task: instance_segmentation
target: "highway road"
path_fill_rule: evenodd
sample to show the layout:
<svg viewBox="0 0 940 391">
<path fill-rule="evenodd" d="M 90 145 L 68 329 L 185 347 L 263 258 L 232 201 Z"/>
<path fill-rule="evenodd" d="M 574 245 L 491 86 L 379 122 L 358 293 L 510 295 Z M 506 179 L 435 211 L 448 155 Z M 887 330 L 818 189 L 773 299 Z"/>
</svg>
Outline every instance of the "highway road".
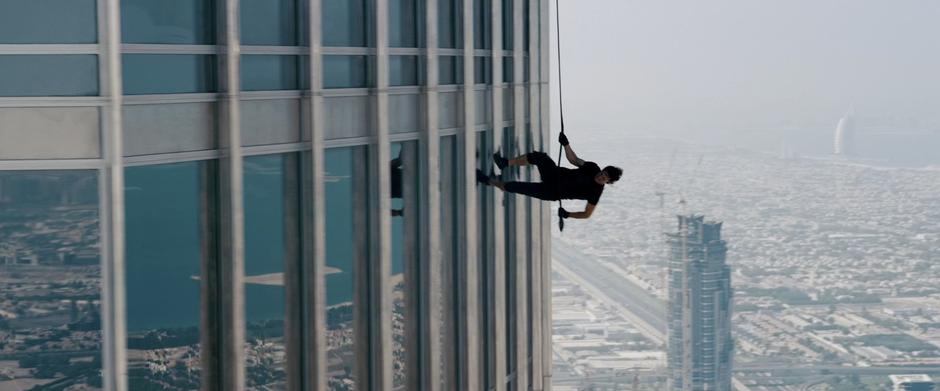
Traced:
<svg viewBox="0 0 940 391">
<path fill-rule="evenodd" d="M 583 280 L 616 301 L 627 310 L 631 312 L 662 333 L 666 334 L 666 307 L 665 303 L 635 284 L 608 269 L 595 259 L 576 250 L 572 249 L 553 241 L 552 249 L 554 260 L 577 275 Z"/>
</svg>

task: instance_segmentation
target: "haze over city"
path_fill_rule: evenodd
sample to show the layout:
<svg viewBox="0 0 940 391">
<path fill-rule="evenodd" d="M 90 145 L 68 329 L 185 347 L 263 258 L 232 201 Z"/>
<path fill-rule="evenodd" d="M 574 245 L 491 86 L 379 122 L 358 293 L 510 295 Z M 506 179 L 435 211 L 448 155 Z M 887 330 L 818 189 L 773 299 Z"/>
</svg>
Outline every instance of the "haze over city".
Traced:
<svg viewBox="0 0 940 391">
<path fill-rule="evenodd" d="M 704 3 L 635 1 L 561 2 L 561 34 L 565 130 L 580 158 L 624 167 L 624 179 L 607 189 L 591 221 L 567 222 L 565 232 L 554 234 L 555 387 L 562 390 L 603 389 L 644 390 L 679 389 L 667 351 L 672 332 L 666 324 L 688 318 L 668 315 L 677 287 L 668 285 L 667 260 L 683 255 L 669 249 L 664 234 L 681 232 L 675 215 L 704 215 L 706 221 L 722 222 L 721 239 L 727 242 L 731 284 L 734 293 L 731 337 L 734 347 L 731 389 L 777 391 L 889 390 L 905 381 L 891 374 L 940 374 L 940 224 L 940 186 L 940 76 L 940 27 L 935 22 L 940 10 L 937 2 L 824 1 L 758 2 L 722 1 Z M 557 74 L 553 73 L 553 106 L 558 108 Z M 581 202 L 568 201 L 565 209 L 580 210 Z M 555 109 L 552 127 L 559 131 L 559 111 Z"/>
</svg>

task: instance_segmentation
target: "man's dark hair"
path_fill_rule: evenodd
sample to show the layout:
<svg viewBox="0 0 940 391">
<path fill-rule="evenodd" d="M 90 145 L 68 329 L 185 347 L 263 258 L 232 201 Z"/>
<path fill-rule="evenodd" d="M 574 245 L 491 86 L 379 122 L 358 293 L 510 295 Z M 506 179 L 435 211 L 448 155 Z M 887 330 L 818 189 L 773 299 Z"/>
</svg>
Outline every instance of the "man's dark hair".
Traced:
<svg viewBox="0 0 940 391">
<path fill-rule="evenodd" d="M 620 178 L 622 174 L 622 169 L 618 167 L 614 166 L 606 166 L 603 170 L 607 175 L 609 179 L 611 184 L 617 182 Z"/>
</svg>

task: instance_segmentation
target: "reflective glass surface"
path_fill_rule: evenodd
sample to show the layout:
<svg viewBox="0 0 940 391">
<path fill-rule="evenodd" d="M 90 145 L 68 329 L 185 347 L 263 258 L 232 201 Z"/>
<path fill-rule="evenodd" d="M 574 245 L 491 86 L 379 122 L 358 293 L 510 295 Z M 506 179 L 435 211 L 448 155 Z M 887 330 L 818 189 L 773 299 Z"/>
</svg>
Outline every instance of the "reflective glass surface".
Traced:
<svg viewBox="0 0 940 391">
<path fill-rule="evenodd" d="M 418 274 L 419 216 L 419 183 L 418 144 L 416 140 L 411 142 L 393 143 L 391 147 L 390 177 L 391 193 L 391 217 L 392 267 L 389 284 L 392 288 L 393 312 L 392 334 L 393 342 L 393 385 L 397 388 L 405 387 L 408 380 L 407 376 L 416 376 L 415 367 L 408 366 L 418 363 L 415 359 L 419 352 L 407 351 L 406 347 L 419 345 L 411 340 L 417 333 Z"/>
<path fill-rule="evenodd" d="M 474 14 L 474 49 L 490 49 L 492 45 L 491 40 L 491 0 L 473 0 Z"/>
<path fill-rule="evenodd" d="M 326 149 L 325 156 L 326 266 L 327 343 L 328 347 L 327 357 L 328 389 L 339 391 L 356 390 L 357 373 L 361 370 L 356 364 L 356 343 L 358 330 L 354 330 L 354 322 L 357 318 L 361 297 L 355 294 L 358 285 L 359 263 L 364 262 L 367 228 L 364 213 L 367 203 L 366 171 L 365 153 L 362 147 Z"/>
<path fill-rule="evenodd" d="M 367 56 L 324 55 L 323 58 L 323 68 L 324 76 L 323 80 L 324 88 L 362 88 L 371 86 L 371 79 L 369 73 L 369 62 Z"/>
<path fill-rule="evenodd" d="M 390 70 L 389 75 L 389 82 L 391 86 L 412 86 L 419 85 L 419 62 L 417 56 L 389 56 L 389 63 Z"/>
<path fill-rule="evenodd" d="M 242 45 L 266 45 L 289 46 L 296 45 L 298 36 L 298 19 L 297 0 L 240 0 L 240 13 L 241 23 L 240 28 Z"/>
<path fill-rule="evenodd" d="M 216 59 L 214 55 L 174 54 L 123 54 L 123 79 L 124 93 L 129 95 L 146 94 L 198 93 L 216 92 Z"/>
<path fill-rule="evenodd" d="M 505 56 L 503 59 L 503 76 L 506 83 L 510 83 L 514 82 L 514 68 L 513 57 Z"/>
<path fill-rule="evenodd" d="M 94 96 L 99 94 L 98 77 L 98 60 L 96 55 L 0 55 L 0 96 L 28 97 L 33 96 Z"/>
<path fill-rule="evenodd" d="M 463 48 L 462 20 L 462 0 L 438 0 L 438 39 L 439 47 L 444 48 Z"/>
<path fill-rule="evenodd" d="M 173 44 L 213 44 L 215 40 L 215 9 L 214 4 L 222 0 L 121 0 L 121 11 L 122 41 L 126 43 Z"/>
<path fill-rule="evenodd" d="M 129 167 L 125 170 L 126 244 L 126 302 L 128 381 L 130 390 L 164 389 L 187 390 L 200 388 L 200 334 L 201 284 L 205 277 L 201 275 L 202 249 L 202 227 L 200 204 L 203 196 L 205 176 L 203 161 L 149 166 Z"/>
<path fill-rule="evenodd" d="M 523 38 L 524 46 L 523 50 L 527 53 L 530 49 L 531 44 L 530 39 L 530 17 L 529 19 L 530 11 L 530 0 L 523 0 L 523 9 L 522 13 L 523 25 Z"/>
<path fill-rule="evenodd" d="M 297 210 L 299 191 L 297 183 L 297 157 L 293 154 L 246 156 L 244 163 L 245 265 L 246 369 L 246 381 L 248 390 L 259 390 L 286 389 L 286 372 L 287 348 L 285 344 L 286 294 L 288 279 L 298 277 L 285 274 L 287 262 L 299 262 L 299 214 Z"/>
<path fill-rule="evenodd" d="M 492 83 L 492 60 L 488 57 L 478 56 L 474 58 L 474 66 L 475 84 L 488 84 Z"/>
<path fill-rule="evenodd" d="M 490 0 L 473 0 L 473 49 L 488 49 L 493 46 L 492 39 L 492 19 L 490 11 L 492 7 Z"/>
<path fill-rule="evenodd" d="M 95 0 L 2 0 L 0 4 L 0 44 L 74 44 L 93 43 L 97 42 L 97 28 L 96 24 L 97 10 Z"/>
<path fill-rule="evenodd" d="M 495 353 L 493 320 L 494 298 L 492 292 L 494 286 L 492 276 L 493 271 L 491 241 L 489 237 L 490 230 L 493 220 L 489 218 L 493 187 L 478 185 L 477 190 L 478 214 L 477 218 L 478 250 L 479 296 L 478 297 L 481 313 L 479 320 L 479 365 L 481 369 L 482 383 L 488 389 L 494 386 L 495 366 Z M 491 174 L 493 169 L 491 147 L 488 135 L 489 131 L 477 132 L 477 166 L 487 174 Z"/>
<path fill-rule="evenodd" d="M 298 68 L 299 56 L 283 55 L 242 55 L 240 71 L 241 75 L 241 87 L 243 91 L 291 90 L 299 89 L 299 77 L 300 73 Z"/>
<path fill-rule="evenodd" d="M 464 352 L 464 348 L 458 344 L 459 327 L 458 320 L 458 310 L 461 304 L 460 299 L 461 279 L 460 275 L 458 227 L 458 179 L 459 175 L 457 161 L 458 153 L 456 136 L 445 136 L 440 139 L 440 184 L 441 270 L 441 290 L 438 294 L 441 314 L 440 335 L 441 356 L 439 362 L 441 374 L 441 390 L 454 390 L 459 388 L 456 370 L 457 359 Z"/>
<path fill-rule="evenodd" d="M 101 390 L 101 353 L 100 242 L 97 174 L 93 171 L 8 171 L 0 174 L 0 295 L 0 390 L 11 390 L 73 388 L 87 390 Z"/>
<path fill-rule="evenodd" d="M 524 56 L 523 73 L 523 81 L 525 82 L 529 82 L 530 80 L 530 62 L 529 64 L 530 59 L 527 55 L 525 58 Z"/>
<path fill-rule="evenodd" d="M 368 33 L 369 22 L 367 18 L 368 14 L 366 0 L 322 0 L 322 38 L 323 46 L 335 46 L 364 47 L 369 44 Z"/>
<path fill-rule="evenodd" d="M 418 47 L 418 36 L 419 26 L 418 21 L 422 20 L 419 16 L 419 0 L 389 0 L 389 45 L 392 47 Z"/>
<path fill-rule="evenodd" d="M 502 33 L 503 41 L 502 45 L 504 50 L 513 50 L 514 40 L 514 11 L 513 0 L 502 0 Z"/>
<path fill-rule="evenodd" d="M 463 84 L 463 57 L 459 56 L 441 56 L 439 59 L 439 84 L 444 85 Z"/>
</svg>

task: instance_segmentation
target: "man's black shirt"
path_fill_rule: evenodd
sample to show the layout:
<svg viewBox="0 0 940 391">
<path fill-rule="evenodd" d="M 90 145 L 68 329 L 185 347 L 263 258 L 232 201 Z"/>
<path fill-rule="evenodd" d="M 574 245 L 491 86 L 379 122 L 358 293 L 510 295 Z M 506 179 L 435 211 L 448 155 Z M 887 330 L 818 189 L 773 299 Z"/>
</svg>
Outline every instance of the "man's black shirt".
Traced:
<svg viewBox="0 0 940 391">
<path fill-rule="evenodd" d="M 558 177 L 560 185 L 560 198 L 565 199 L 576 199 L 587 200 L 588 204 L 596 205 L 604 189 L 604 185 L 598 183 L 593 179 L 601 170 L 597 164 L 593 162 L 585 162 L 578 169 L 571 169 L 559 167 Z"/>
</svg>

